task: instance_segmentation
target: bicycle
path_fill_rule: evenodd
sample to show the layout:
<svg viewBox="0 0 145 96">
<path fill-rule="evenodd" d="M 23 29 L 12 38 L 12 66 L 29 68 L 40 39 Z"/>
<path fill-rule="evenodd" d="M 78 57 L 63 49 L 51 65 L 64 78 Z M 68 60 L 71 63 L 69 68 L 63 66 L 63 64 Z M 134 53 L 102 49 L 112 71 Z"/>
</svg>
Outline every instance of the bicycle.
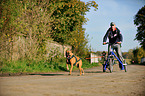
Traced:
<svg viewBox="0 0 145 96">
<path fill-rule="evenodd" d="M 123 62 L 121 60 L 119 60 L 119 58 L 117 57 L 113 51 L 115 49 L 111 48 L 110 52 L 109 52 L 110 54 L 108 56 L 107 60 L 105 61 L 105 64 L 103 64 L 103 72 L 106 72 L 107 69 L 106 68 L 108 68 L 110 71 L 111 74 L 113 72 L 113 65 L 114 65 L 114 57 L 117 59 L 117 61 L 119 61 L 119 63 L 121 64 L 121 70 L 125 70 L 125 72 L 127 72 L 127 63 L 126 63 L 126 60 L 123 60 Z M 110 44 L 108 42 L 106 44 Z M 123 63 L 124 62 L 124 63 Z"/>
</svg>

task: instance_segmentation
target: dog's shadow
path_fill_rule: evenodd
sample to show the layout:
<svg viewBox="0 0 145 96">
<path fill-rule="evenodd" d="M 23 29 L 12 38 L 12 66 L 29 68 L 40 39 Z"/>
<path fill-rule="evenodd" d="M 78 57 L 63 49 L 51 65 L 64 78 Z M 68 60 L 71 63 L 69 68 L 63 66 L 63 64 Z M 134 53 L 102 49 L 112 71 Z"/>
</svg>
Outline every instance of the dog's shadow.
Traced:
<svg viewBox="0 0 145 96">
<path fill-rule="evenodd" d="M 50 73 L 52 74 L 28 74 L 31 75 L 35 75 L 48 76 L 63 76 L 65 74 L 56 74 Z"/>
</svg>

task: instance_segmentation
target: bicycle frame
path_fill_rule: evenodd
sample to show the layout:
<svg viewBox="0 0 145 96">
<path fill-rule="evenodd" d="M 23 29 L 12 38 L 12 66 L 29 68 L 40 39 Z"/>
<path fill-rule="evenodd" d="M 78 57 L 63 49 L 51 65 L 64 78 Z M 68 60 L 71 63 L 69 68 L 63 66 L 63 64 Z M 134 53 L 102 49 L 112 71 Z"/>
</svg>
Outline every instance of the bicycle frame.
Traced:
<svg viewBox="0 0 145 96">
<path fill-rule="evenodd" d="M 117 57 L 113 51 L 113 47 L 112 49 L 111 47 L 110 54 L 107 59 L 105 63 L 104 70 L 105 68 L 105 71 L 108 64 L 109 60 L 113 54 L 114 57 L 115 55 L 115 57 L 119 62 L 120 64 L 121 62 L 122 68 L 121 70 L 124 70 L 124 67 L 122 61 L 120 61 L 118 57 Z"/>
</svg>

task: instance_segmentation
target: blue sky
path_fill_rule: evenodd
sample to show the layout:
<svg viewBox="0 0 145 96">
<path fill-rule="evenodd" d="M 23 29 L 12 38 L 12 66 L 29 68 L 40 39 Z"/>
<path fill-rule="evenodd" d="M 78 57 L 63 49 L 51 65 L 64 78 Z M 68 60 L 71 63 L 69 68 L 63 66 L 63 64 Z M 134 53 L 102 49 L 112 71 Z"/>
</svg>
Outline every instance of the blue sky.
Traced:
<svg viewBox="0 0 145 96">
<path fill-rule="evenodd" d="M 98 10 L 96 11 L 94 11 L 94 7 L 93 9 L 92 7 L 89 13 L 88 11 L 85 17 L 89 19 L 85 25 L 82 26 L 86 29 L 86 34 L 89 34 L 89 45 L 91 45 L 92 51 L 107 51 L 107 45 L 102 45 L 103 41 L 103 38 L 107 30 L 110 26 L 111 21 L 112 22 L 115 22 L 116 26 L 117 27 L 119 28 L 123 36 L 123 41 L 121 50 L 124 52 L 128 52 L 130 50 L 128 49 L 133 49 L 140 46 L 138 42 L 139 41 L 134 40 L 135 36 L 137 32 L 136 30 L 137 30 L 136 26 L 134 24 L 134 17 L 139 10 L 140 9 L 145 5 L 145 0 L 94 0 L 98 5 Z M 86 2 L 92 0 L 80 0 Z"/>
</svg>

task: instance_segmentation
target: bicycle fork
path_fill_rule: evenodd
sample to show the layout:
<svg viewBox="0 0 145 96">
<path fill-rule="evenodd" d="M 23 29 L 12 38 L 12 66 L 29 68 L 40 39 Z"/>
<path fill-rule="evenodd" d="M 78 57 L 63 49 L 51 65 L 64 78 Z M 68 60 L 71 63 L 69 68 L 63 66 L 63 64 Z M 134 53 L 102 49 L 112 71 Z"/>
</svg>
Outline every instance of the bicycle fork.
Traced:
<svg viewBox="0 0 145 96">
<path fill-rule="evenodd" d="M 122 61 L 118 60 L 120 59 L 115 55 L 116 54 L 112 52 L 112 53 L 116 58 L 119 62 L 120 64 L 121 62 L 122 69 L 120 70 L 124 70 L 124 67 Z"/>
</svg>

